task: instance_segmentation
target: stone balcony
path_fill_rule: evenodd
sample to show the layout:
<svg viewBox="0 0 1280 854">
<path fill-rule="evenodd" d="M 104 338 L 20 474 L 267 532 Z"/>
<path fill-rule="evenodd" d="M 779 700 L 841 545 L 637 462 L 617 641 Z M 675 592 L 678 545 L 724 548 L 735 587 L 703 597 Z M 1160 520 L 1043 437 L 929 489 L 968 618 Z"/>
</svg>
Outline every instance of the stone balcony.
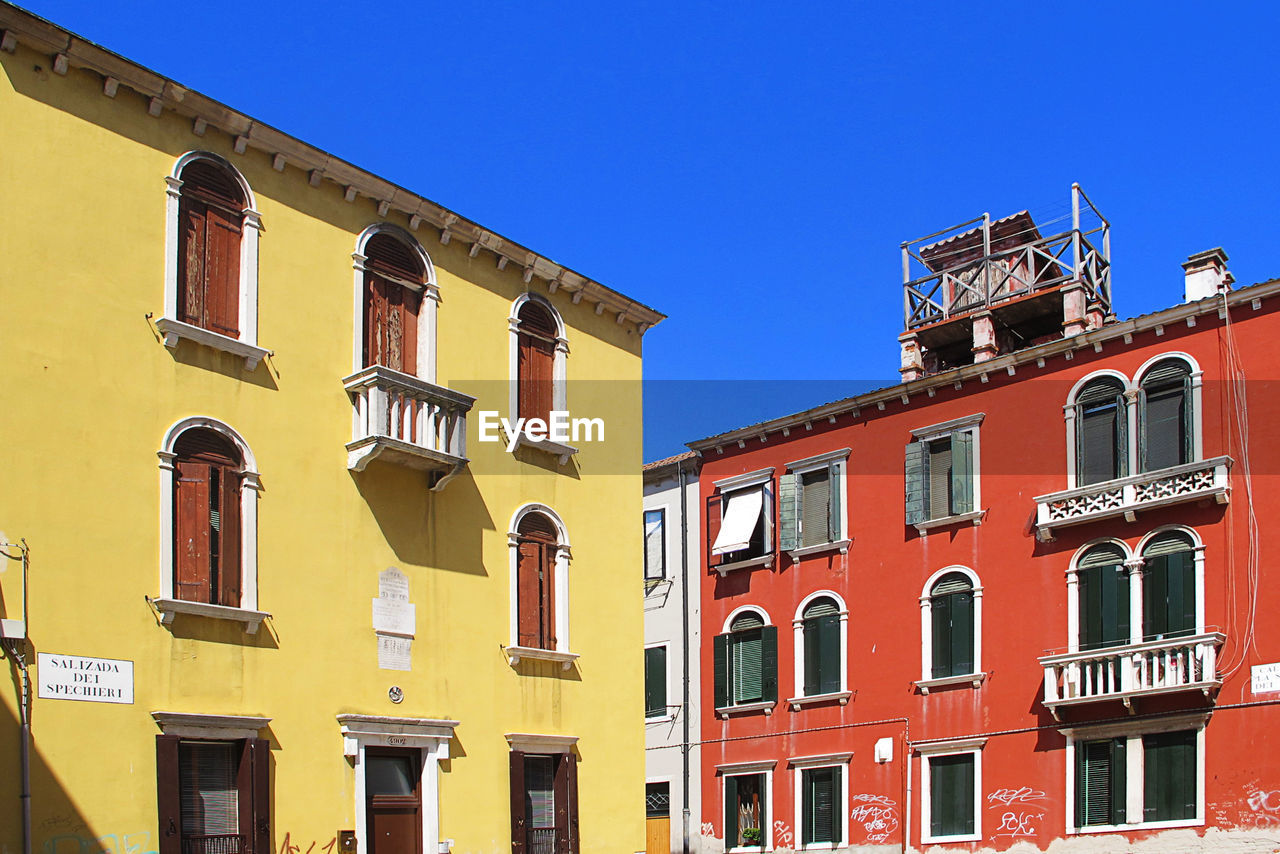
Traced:
<svg viewBox="0 0 1280 854">
<path fill-rule="evenodd" d="M 428 472 L 433 490 L 439 490 L 466 466 L 466 415 L 474 403 L 474 398 L 382 366 L 370 366 L 344 379 L 343 383 L 353 403 L 353 440 L 346 445 L 349 470 L 360 472 L 374 459 Z"/>
<path fill-rule="evenodd" d="M 1037 511 L 1036 523 L 1037 535 L 1042 541 L 1053 540 L 1055 529 L 1120 516 L 1133 522 L 1139 512 L 1175 504 L 1211 499 L 1222 505 L 1229 501 L 1229 472 L 1232 462 L 1230 457 L 1222 456 L 1036 497 Z"/>
<path fill-rule="evenodd" d="M 1226 637 L 1218 631 L 1100 649 L 1051 655 L 1038 659 L 1045 672 L 1043 703 L 1057 718 L 1059 707 L 1118 700 L 1130 709 L 1135 698 L 1176 692 L 1201 691 L 1207 696 L 1223 682 L 1216 668 L 1217 651 Z"/>
</svg>

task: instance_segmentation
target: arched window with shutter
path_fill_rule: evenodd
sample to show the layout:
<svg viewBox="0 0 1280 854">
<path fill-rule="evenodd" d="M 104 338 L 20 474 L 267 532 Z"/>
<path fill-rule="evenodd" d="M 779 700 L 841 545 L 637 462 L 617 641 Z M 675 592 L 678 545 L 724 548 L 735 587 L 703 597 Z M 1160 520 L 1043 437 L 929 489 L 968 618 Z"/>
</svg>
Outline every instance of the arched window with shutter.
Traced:
<svg viewBox="0 0 1280 854">
<path fill-rule="evenodd" d="M 974 584 L 966 574 L 959 572 L 950 572 L 938 579 L 929 590 L 932 651 L 931 679 L 938 679 L 974 673 L 974 643 L 975 629 Z"/>
<path fill-rule="evenodd" d="M 198 159 L 187 164 L 181 171 L 181 197 L 179 206 L 180 234 L 178 253 L 178 320 L 233 338 L 240 336 L 240 288 L 241 248 L 246 200 L 237 180 L 222 166 L 210 160 Z"/>
<path fill-rule="evenodd" d="M 752 608 L 741 610 L 730 619 L 724 633 L 713 638 L 714 698 L 716 708 L 760 704 L 770 704 L 777 701 L 777 630 L 761 611 Z"/>
<path fill-rule="evenodd" d="M 1116 377 L 1104 376 L 1087 383 L 1080 391 L 1074 402 L 1075 422 L 1076 486 L 1084 486 L 1123 477 L 1128 473 L 1127 430 L 1127 409 L 1124 383 Z"/>
<path fill-rule="evenodd" d="M 1127 554 L 1119 544 L 1103 543 L 1091 547 L 1082 554 L 1076 564 L 1079 625 L 1078 643 L 1081 651 L 1129 644 L 1131 637 L 1130 612 L 1130 582 L 1125 563 Z"/>
<path fill-rule="evenodd" d="M 1143 374 L 1139 384 L 1140 389 L 1138 423 L 1140 470 L 1145 473 L 1190 462 L 1194 459 L 1194 421 L 1191 368 L 1183 359 L 1173 358 L 1158 362 Z"/>
<path fill-rule="evenodd" d="M 363 357 L 364 367 L 379 365 L 413 376 L 418 376 L 419 330 L 419 317 L 423 294 L 427 284 L 427 270 L 417 249 L 389 231 L 381 230 L 371 235 L 364 246 L 364 316 Z"/>
<path fill-rule="evenodd" d="M 796 706 L 799 699 L 815 697 L 828 697 L 846 691 L 847 682 L 846 669 L 847 612 L 843 603 L 836 595 L 827 591 L 818 591 L 802 601 L 797 613 L 795 622 L 796 676 L 795 695 L 791 703 Z"/>
<path fill-rule="evenodd" d="M 1197 603 L 1198 599 L 1195 544 L 1187 533 L 1180 531 L 1167 531 L 1152 537 L 1143 548 L 1143 640 L 1158 640 L 1195 634 L 1200 630 Z"/>
<path fill-rule="evenodd" d="M 523 418 L 540 418 L 546 423 L 554 406 L 553 387 L 557 324 L 548 308 L 539 302 L 530 300 L 520 308 L 518 316 L 519 357 L 518 366 L 518 397 L 517 416 Z"/>
<path fill-rule="evenodd" d="M 525 658 L 558 661 L 566 670 L 578 656 L 569 651 L 569 583 L 570 547 L 567 530 L 562 520 L 550 507 L 540 504 L 525 504 L 513 515 L 508 532 L 510 559 L 510 647 L 508 654 L 513 665 Z"/>
</svg>

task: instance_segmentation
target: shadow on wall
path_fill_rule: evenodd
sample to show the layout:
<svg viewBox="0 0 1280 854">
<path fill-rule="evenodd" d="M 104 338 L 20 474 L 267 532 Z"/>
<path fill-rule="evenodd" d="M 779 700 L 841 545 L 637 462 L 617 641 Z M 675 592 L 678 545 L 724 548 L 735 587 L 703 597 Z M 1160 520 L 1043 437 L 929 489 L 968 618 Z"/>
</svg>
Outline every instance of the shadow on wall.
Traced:
<svg viewBox="0 0 1280 854">
<path fill-rule="evenodd" d="M 159 848 L 158 832 L 153 822 L 145 826 L 93 826 L 77 806 L 73 795 L 65 789 L 41 750 L 39 710 L 41 702 L 37 700 L 33 709 L 30 757 L 32 832 L 31 849 L 34 854 L 156 854 Z M 22 851 L 20 753 L 20 723 L 16 716 L 21 690 L 21 672 L 11 657 L 6 656 L 6 669 L 10 678 L 5 688 L 6 702 L 0 702 L 0 850 L 13 853 Z M 116 755 L 125 767 L 114 767 L 109 763 L 97 766 L 102 788 L 108 788 L 130 776 L 128 761 Z M 28 662 L 34 664 L 36 653 L 34 644 L 27 642 Z M 96 737 L 86 732 L 86 741 Z"/>
<path fill-rule="evenodd" d="M 425 473 L 375 460 L 364 472 L 351 472 L 351 476 L 362 498 L 372 513 L 384 538 L 403 565 L 428 567 L 476 575 L 487 575 L 483 560 L 483 531 L 496 528 L 470 471 L 451 480 L 440 492 L 429 491 Z"/>
</svg>

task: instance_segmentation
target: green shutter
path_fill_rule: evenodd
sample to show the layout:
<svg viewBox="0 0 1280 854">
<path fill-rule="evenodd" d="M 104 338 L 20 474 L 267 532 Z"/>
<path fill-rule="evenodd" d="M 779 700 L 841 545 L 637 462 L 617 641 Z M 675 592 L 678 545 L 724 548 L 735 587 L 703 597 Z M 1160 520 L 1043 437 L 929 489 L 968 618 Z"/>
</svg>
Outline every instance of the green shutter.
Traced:
<svg viewBox="0 0 1280 854">
<path fill-rule="evenodd" d="M 762 700 L 762 640 L 760 630 L 754 629 L 744 632 L 736 632 L 732 635 L 730 643 L 731 671 L 730 676 L 732 688 L 731 699 L 734 704 L 753 702 Z"/>
<path fill-rule="evenodd" d="M 930 602 L 932 654 L 932 678 L 936 679 L 951 676 L 951 647 L 950 643 L 951 625 L 950 609 L 952 600 L 949 595 L 932 598 Z"/>
<path fill-rule="evenodd" d="M 1121 824 L 1126 823 L 1125 738 L 1111 739 L 1076 743 L 1076 822 L 1077 827 Z"/>
<path fill-rule="evenodd" d="M 1127 740 L 1122 737 L 1112 739 L 1110 743 L 1111 789 L 1111 803 L 1110 819 L 1111 823 L 1117 825 L 1127 823 L 1127 763 L 1126 754 Z"/>
<path fill-rule="evenodd" d="M 840 842 L 839 801 L 840 792 L 839 768 L 835 767 L 804 769 L 802 773 L 802 844 Z"/>
<path fill-rule="evenodd" d="M 762 651 L 760 673 L 761 694 L 760 699 L 764 701 L 772 702 L 777 700 L 777 626 L 765 626 L 761 630 Z"/>
<path fill-rule="evenodd" d="M 952 512 L 956 514 L 968 513 L 976 509 L 974 505 L 974 482 L 975 476 L 973 456 L 974 433 L 970 430 L 964 430 L 952 434 L 952 463 L 951 496 Z"/>
<path fill-rule="evenodd" d="M 1191 461 L 1193 454 L 1193 435 L 1194 424 L 1189 366 L 1181 360 L 1173 359 L 1158 363 L 1142 377 L 1139 415 L 1140 435 L 1140 457 L 1143 471 L 1153 471 Z"/>
<path fill-rule="evenodd" d="M 1087 650 L 1126 644 L 1130 641 L 1129 598 L 1129 578 L 1123 567 L 1124 554 L 1117 546 L 1103 545 L 1090 550 L 1078 564 L 1080 647 Z"/>
<path fill-rule="evenodd" d="M 819 620 L 807 619 L 803 623 L 803 657 L 804 671 L 803 692 L 804 696 L 811 696 L 820 693 L 819 686 L 821 677 L 820 654 Z"/>
<path fill-rule="evenodd" d="M 933 519 L 943 518 L 954 513 L 951 502 L 953 478 L 953 453 L 951 437 L 928 441 L 928 518 Z"/>
<path fill-rule="evenodd" d="M 972 582 L 963 573 L 949 573 L 936 582 L 930 592 L 932 661 L 932 679 L 972 673 L 974 669 L 974 607 Z"/>
<path fill-rule="evenodd" d="M 974 598 L 972 592 L 950 594 L 951 635 L 950 644 L 951 672 L 953 676 L 974 673 Z"/>
<path fill-rule="evenodd" d="M 1196 818 L 1197 809 L 1196 730 L 1183 731 L 1143 736 L 1144 762 L 1144 821 L 1168 821 Z"/>
<path fill-rule="evenodd" d="M 737 777 L 728 776 L 724 778 L 725 796 L 725 845 L 726 849 L 737 845 L 739 833 L 738 822 L 738 796 Z"/>
<path fill-rule="evenodd" d="M 1079 487 L 1123 476 L 1127 470 L 1126 407 L 1123 384 L 1111 377 L 1091 382 L 1081 391 L 1076 404 L 1076 426 L 1077 476 Z"/>
<path fill-rule="evenodd" d="M 828 479 L 830 486 L 829 515 L 828 522 L 828 542 L 838 542 L 842 537 L 844 527 L 842 523 L 842 506 L 841 495 L 845 487 L 846 482 L 843 476 L 844 464 L 837 462 L 831 462 L 828 468 Z"/>
<path fill-rule="evenodd" d="M 829 543 L 831 483 L 828 470 L 823 469 L 818 471 L 808 472 L 800 476 L 801 490 L 801 521 L 800 544 L 805 547 Z"/>
<path fill-rule="evenodd" d="M 933 836 L 952 836 L 972 834 L 974 830 L 974 754 L 959 754 L 930 758 L 930 829 Z"/>
<path fill-rule="evenodd" d="M 667 680 L 666 647 L 653 647 L 645 650 L 645 669 L 646 717 L 659 717 L 666 714 L 667 695 L 666 686 Z"/>
<path fill-rule="evenodd" d="M 722 634 L 713 637 L 713 702 L 715 708 L 723 708 L 728 705 L 727 684 L 728 662 L 728 647 L 729 635 Z"/>
<path fill-rule="evenodd" d="M 798 546 L 798 521 L 797 506 L 799 501 L 798 476 L 792 472 L 781 475 L 779 482 L 780 520 L 780 548 L 784 551 L 795 550 Z"/>
<path fill-rule="evenodd" d="M 906 524 L 913 525 L 927 521 L 926 511 L 928 499 L 928 462 L 925 443 L 913 442 L 906 445 L 905 458 L 905 514 Z"/>
<path fill-rule="evenodd" d="M 840 640 L 840 618 L 836 616 L 819 617 L 819 677 L 818 692 L 825 694 L 840 691 L 840 670 L 841 655 Z"/>
</svg>

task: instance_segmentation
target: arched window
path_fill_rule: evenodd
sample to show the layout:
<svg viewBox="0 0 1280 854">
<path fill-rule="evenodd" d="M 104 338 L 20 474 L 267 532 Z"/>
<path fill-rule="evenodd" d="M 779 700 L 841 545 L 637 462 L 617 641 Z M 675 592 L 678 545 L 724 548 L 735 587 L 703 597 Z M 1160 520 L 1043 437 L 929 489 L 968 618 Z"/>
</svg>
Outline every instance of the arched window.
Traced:
<svg viewBox="0 0 1280 854">
<path fill-rule="evenodd" d="M 240 338 L 240 326 L 242 242 L 245 224 L 246 198 L 235 176 L 215 161 L 201 158 L 190 161 L 180 171 L 177 317 L 179 321 L 235 339 Z"/>
<path fill-rule="evenodd" d="M 730 620 L 725 634 L 716 636 L 713 643 L 714 673 L 714 699 L 716 708 L 776 702 L 777 697 L 777 626 L 768 625 L 766 616 L 754 609 L 744 609 Z"/>
<path fill-rule="evenodd" d="M 552 650 L 556 649 L 555 598 L 555 570 L 557 546 L 556 528 L 548 517 L 538 512 L 532 512 L 522 517 L 517 530 L 517 611 L 518 645 L 522 647 Z"/>
<path fill-rule="evenodd" d="M 1079 649 L 1088 650 L 1128 644 L 1131 638 L 1130 613 L 1130 582 L 1125 565 L 1126 553 L 1122 547 L 1114 543 L 1103 543 L 1087 549 L 1076 564 L 1078 595 L 1079 632 L 1078 639 Z"/>
<path fill-rule="evenodd" d="M 256 521 L 259 478 L 251 452 L 241 438 L 227 426 L 207 417 L 191 417 L 177 423 L 169 430 L 160 454 L 162 479 L 162 519 L 160 596 L 153 601 L 167 625 L 178 612 L 242 621 L 253 634 L 266 614 L 257 611 Z"/>
<path fill-rule="evenodd" d="M 364 367 L 379 365 L 413 376 L 417 376 L 419 343 L 419 315 L 428 273 L 417 250 L 386 231 L 379 231 L 370 236 L 364 247 L 364 316 L 363 357 Z"/>
<path fill-rule="evenodd" d="M 1090 382 L 1081 389 L 1075 401 L 1076 485 L 1083 486 L 1115 479 L 1127 475 L 1127 412 L 1124 383 L 1114 377 L 1104 376 Z"/>
<path fill-rule="evenodd" d="M 1139 452 L 1141 471 L 1148 472 L 1191 462 L 1194 456 L 1194 431 L 1190 366 L 1182 359 L 1168 359 L 1158 363 L 1145 373 L 1140 382 L 1139 415 Z"/>
<path fill-rule="evenodd" d="M 517 416 L 523 418 L 540 418 L 546 423 L 554 406 L 554 367 L 557 338 L 557 324 L 548 308 L 539 302 L 528 300 L 518 311 L 518 371 L 517 375 L 518 393 Z"/>
<path fill-rule="evenodd" d="M 1194 634 L 1198 631 L 1196 565 L 1195 547 L 1189 535 L 1178 530 L 1155 535 L 1143 549 L 1143 640 L 1157 640 Z"/>
<path fill-rule="evenodd" d="M 801 615 L 803 658 L 802 664 L 803 672 L 802 696 L 813 696 L 837 693 L 844 690 L 844 650 L 842 626 L 842 606 L 831 596 L 820 596 L 809 602 L 804 608 Z"/>
<path fill-rule="evenodd" d="M 937 580 L 929 590 L 928 601 L 931 647 L 930 679 L 941 679 L 975 673 L 975 629 L 976 623 L 974 585 L 968 574 L 950 571 Z"/>
</svg>

